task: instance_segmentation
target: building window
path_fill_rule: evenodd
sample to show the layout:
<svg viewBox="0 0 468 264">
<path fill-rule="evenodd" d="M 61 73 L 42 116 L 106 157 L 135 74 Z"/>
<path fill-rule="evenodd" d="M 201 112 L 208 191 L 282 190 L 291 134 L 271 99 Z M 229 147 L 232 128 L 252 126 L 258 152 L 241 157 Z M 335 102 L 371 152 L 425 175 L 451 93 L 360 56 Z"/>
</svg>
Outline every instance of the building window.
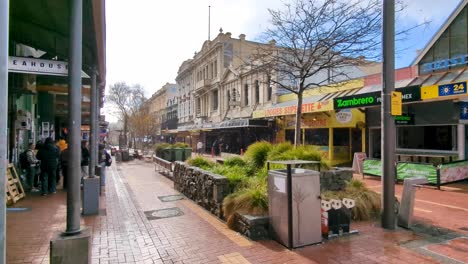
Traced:
<svg viewBox="0 0 468 264">
<path fill-rule="evenodd" d="M 267 101 L 271 101 L 272 99 L 272 87 L 269 79 L 268 78 L 267 87 Z"/>
<path fill-rule="evenodd" d="M 215 60 L 214 63 L 214 76 L 216 79 L 217 75 L 217 60 Z"/>
<path fill-rule="evenodd" d="M 260 102 L 260 90 L 259 81 L 257 80 L 255 80 L 255 102 L 258 103 Z"/>
<path fill-rule="evenodd" d="M 249 95 L 248 97 L 249 88 L 248 84 L 245 84 L 244 87 L 244 100 L 245 106 L 249 105 Z"/>
<path fill-rule="evenodd" d="M 230 91 L 228 89 L 227 92 L 227 101 L 229 106 L 229 103 L 231 99 Z"/>
<path fill-rule="evenodd" d="M 218 110 L 218 90 L 215 90 L 213 93 L 213 110 Z"/>
<path fill-rule="evenodd" d="M 196 111 L 197 114 L 201 114 L 201 102 L 200 98 L 197 98 Z"/>
</svg>

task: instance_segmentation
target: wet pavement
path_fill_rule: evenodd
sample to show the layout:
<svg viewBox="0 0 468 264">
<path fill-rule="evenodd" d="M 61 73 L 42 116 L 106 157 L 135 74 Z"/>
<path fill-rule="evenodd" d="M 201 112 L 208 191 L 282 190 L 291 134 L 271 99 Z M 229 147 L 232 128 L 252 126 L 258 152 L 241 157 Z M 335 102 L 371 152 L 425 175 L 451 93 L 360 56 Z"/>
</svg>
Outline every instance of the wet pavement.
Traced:
<svg viewBox="0 0 468 264">
<path fill-rule="evenodd" d="M 427 223 L 418 226 L 416 233 L 408 230 L 385 231 L 376 223 L 367 222 L 353 223 L 352 229 L 360 230 L 358 234 L 331 240 L 321 244 L 289 251 L 274 241 L 253 242 L 231 230 L 221 221 L 174 190 L 172 181 L 155 172 L 153 163 L 136 160 L 126 163 L 114 164 L 108 171 L 106 190 L 101 198 L 101 210 L 98 216 L 83 217 L 82 224 L 92 229 L 92 263 L 461 263 L 468 262 L 468 241 L 465 237 L 468 233 L 460 228 L 468 225 L 468 195 L 463 189 L 439 191 L 426 189 L 418 190 L 415 213 L 418 220 Z M 15 207 L 32 209 L 7 213 L 7 263 L 49 263 L 49 242 L 54 233 L 65 230 L 66 198 L 65 192 L 60 191 L 55 195 L 44 197 L 33 195 L 17 203 Z M 365 178 L 366 183 L 378 192 L 380 181 Z M 443 228 L 436 229 L 428 224 L 437 224 Z"/>
</svg>

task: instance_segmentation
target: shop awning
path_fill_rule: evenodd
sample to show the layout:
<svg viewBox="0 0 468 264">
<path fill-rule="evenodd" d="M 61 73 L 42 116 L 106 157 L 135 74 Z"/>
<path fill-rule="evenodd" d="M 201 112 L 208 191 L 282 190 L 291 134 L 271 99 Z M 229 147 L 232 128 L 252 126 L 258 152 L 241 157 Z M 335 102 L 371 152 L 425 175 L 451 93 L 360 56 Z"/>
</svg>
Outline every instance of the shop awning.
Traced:
<svg viewBox="0 0 468 264">
<path fill-rule="evenodd" d="M 268 120 L 245 119 L 232 119 L 234 120 L 229 120 L 217 123 L 207 123 L 182 126 L 177 129 L 179 132 L 186 131 L 210 130 L 217 129 L 235 128 L 248 127 L 268 127 Z"/>
</svg>

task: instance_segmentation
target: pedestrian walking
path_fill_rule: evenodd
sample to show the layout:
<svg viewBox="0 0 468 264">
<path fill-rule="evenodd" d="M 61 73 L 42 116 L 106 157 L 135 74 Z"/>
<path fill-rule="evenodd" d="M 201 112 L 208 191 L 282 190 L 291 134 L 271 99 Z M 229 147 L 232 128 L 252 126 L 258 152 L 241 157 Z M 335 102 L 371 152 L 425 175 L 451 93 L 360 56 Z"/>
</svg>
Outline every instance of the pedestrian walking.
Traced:
<svg viewBox="0 0 468 264">
<path fill-rule="evenodd" d="M 107 152 L 105 149 L 105 145 L 103 144 L 99 144 L 98 155 L 98 162 L 100 166 L 100 186 L 105 186 L 106 174 L 106 167 L 108 163 L 108 159 L 110 156 Z"/>
<path fill-rule="evenodd" d="M 35 153 L 34 151 L 36 146 L 33 142 L 28 145 L 28 149 L 23 153 L 24 157 L 19 159 L 23 161 L 21 162 L 21 166 L 26 172 L 26 185 L 25 187 L 26 191 L 30 191 L 35 192 L 39 190 L 33 185 L 35 185 L 34 181 L 36 176 L 36 168 L 39 166 L 40 162 L 36 157 Z"/>
<path fill-rule="evenodd" d="M 68 147 L 64 149 L 63 149 L 61 153 L 60 154 L 60 164 L 62 172 L 63 180 L 63 189 L 67 189 L 68 181 L 68 169 L 69 155 L 69 151 Z"/>
<path fill-rule="evenodd" d="M 44 145 L 38 152 L 37 157 L 41 162 L 41 191 L 43 196 L 56 193 L 56 172 L 58 164 L 59 154 L 58 150 L 54 144 L 52 138 L 48 137 L 45 141 Z"/>
<path fill-rule="evenodd" d="M 202 155 L 203 153 L 203 142 L 200 140 L 197 144 L 197 151 L 198 155 Z"/>
<path fill-rule="evenodd" d="M 83 184 L 83 179 L 88 176 L 88 169 L 89 165 L 90 155 L 89 151 L 87 147 L 87 141 L 85 140 L 84 139 L 81 143 L 81 150 L 82 154 L 81 161 L 81 172 L 82 178 L 81 176 L 81 181 Z"/>
</svg>

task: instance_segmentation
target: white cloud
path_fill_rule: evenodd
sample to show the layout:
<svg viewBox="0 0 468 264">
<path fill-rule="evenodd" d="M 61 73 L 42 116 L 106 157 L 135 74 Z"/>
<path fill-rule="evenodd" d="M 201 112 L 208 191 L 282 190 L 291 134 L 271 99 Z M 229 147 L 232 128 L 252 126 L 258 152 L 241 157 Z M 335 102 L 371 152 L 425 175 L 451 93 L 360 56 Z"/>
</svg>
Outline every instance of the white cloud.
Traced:
<svg viewBox="0 0 468 264">
<path fill-rule="evenodd" d="M 258 35 L 267 27 L 269 20 L 268 8 L 277 9 L 281 8 L 283 4 L 282 0 L 185 0 L 158 1 L 152 0 L 112 0 L 106 2 L 107 44 L 107 85 L 120 81 L 124 81 L 130 84 L 139 83 L 145 87 L 147 97 L 167 82 L 174 82 L 179 67 L 183 61 L 193 57 L 194 52 L 200 50 L 203 43 L 208 37 L 208 5 L 211 5 L 211 39 L 215 38 L 221 26 L 225 32 L 231 32 L 234 38 L 243 32 L 249 40 L 257 40 Z M 408 6 L 405 13 L 397 23 L 418 23 L 429 20 L 433 21 L 429 28 L 422 29 L 421 33 L 425 35 L 424 42 L 417 45 L 411 42 L 409 47 L 415 49 L 425 45 L 434 32 L 461 0 L 405 0 Z"/>
</svg>

